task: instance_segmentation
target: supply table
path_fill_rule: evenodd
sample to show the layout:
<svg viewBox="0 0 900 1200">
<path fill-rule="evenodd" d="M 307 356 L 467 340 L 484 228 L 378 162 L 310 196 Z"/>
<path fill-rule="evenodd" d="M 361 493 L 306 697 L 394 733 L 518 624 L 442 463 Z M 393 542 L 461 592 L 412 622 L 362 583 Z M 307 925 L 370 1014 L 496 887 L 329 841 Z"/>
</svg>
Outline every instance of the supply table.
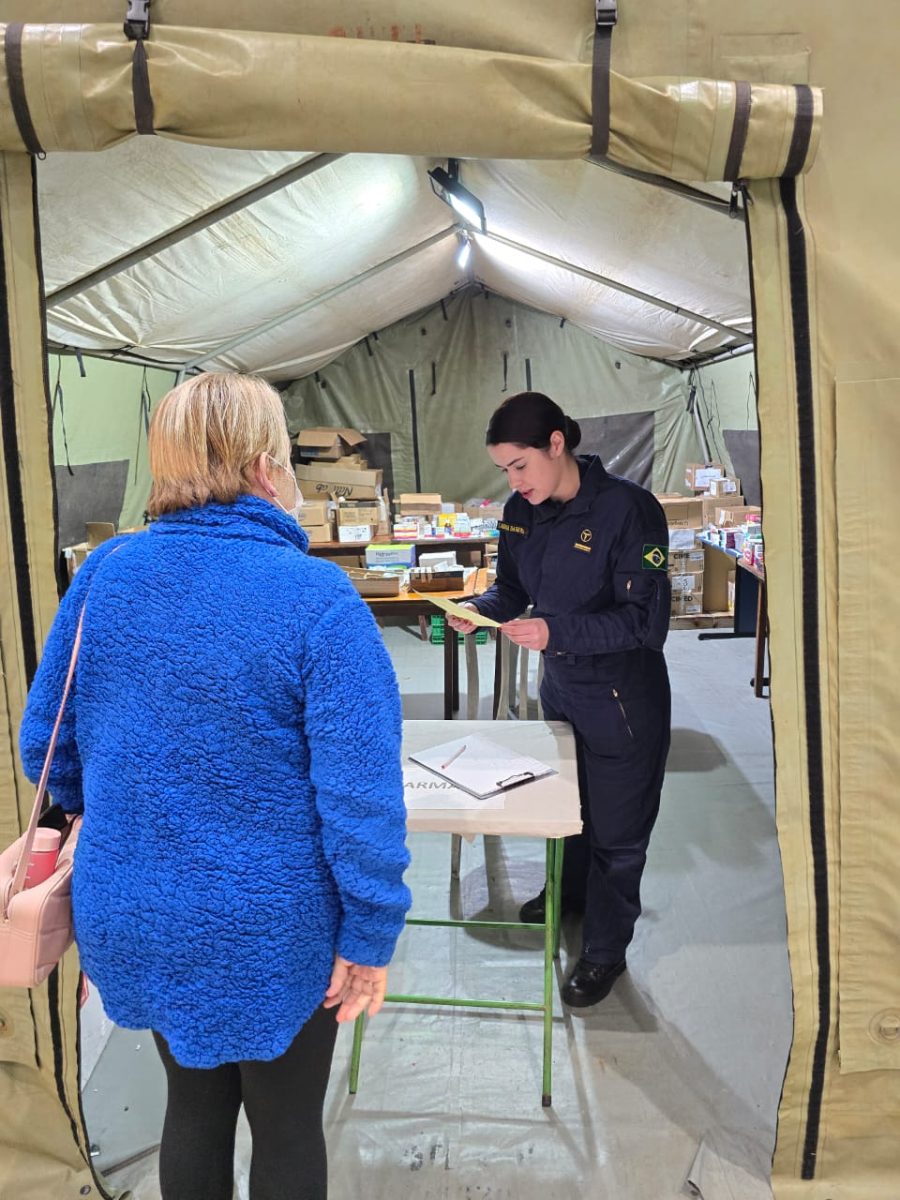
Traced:
<svg viewBox="0 0 900 1200">
<path fill-rule="evenodd" d="M 428 597 L 432 596 L 461 601 L 480 594 L 486 589 L 486 569 L 480 568 L 467 578 L 463 593 L 458 588 L 447 592 L 428 592 L 422 593 L 402 592 L 397 596 L 385 597 L 364 597 L 365 601 L 375 617 L 398 616 L 413 618 L 437 614 L 441 611 L 429 601 Z M 458 642 L 455 632 L 447 624 L 444 641 L 444 720 L 451 720 L 459 707 L 459 663 Z"/>
<path fill-rule="evenodd" d="M 755 637 L 755 671 L 751 683 L 756 697 L 762 698 L 769 681 L 765 674 L 765 664 L 768 633 L 767 590 L 765 569 L 746 562 L 739 551 L 725 548 L 705 537 L 701 537 L 706 557 L 705 575 L 709 581 L 719 575 L 713 564 L 721 563 L 725 571 L 736 567 L 733 633 L 700 633 L 699 640 L 706 640 L 725 637 Z"/>
<path fill-rule="evenodd" d="M 546 918 L 543 924 L 435 919 L 407 917 L 406 926 L 444 926 L 452 928 L 533 929 L 544 932 L 544 982 L 542 1003 L 526 1001 L 388 994 L 386 1000 L 393 1003 L 500 1009 L 537 1012 L 543 1015 L 543 1055 L 542 1106 L 551 1106 L 552 1039 L 554 958 L 558 957 L 563 839 L 582 831 L 574 735 L 569 723 L 554 721 L 455 721 L 453 738 L 479 734 L 507 749 L 536 758 L 555 769 L 556 773 L 504 792 L 504 809 L 408 809 L 407 828 L 410 833 L 426 832 L 537 837 L 546 840 Z M 404 765 L 408 765 L 409 755 L 447 741 L 447 726 L 441 721 L 404 721 L 402 750 Z M 350 1093 L 357 1091 L 365 1016 L 356 1021 L 350 1069 Z"/>
</svg>

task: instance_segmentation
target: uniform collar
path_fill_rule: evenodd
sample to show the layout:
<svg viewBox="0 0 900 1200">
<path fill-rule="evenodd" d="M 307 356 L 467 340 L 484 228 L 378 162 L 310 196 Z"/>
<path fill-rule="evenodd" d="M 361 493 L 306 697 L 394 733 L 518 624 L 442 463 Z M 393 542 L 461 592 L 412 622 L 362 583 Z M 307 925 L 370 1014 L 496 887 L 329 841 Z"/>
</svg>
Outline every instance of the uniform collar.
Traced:
<svg viewBox="0 0 900 1200">
<path fill-rule="evenodd" d="M 571 500 L 565 503 L 546 501 L 535 508 L 534 513 L 536 522 L 552 520 L 562 512 L 573 515 L 583 513 L 589 509 L 598 492 L 602 489 L 609 477 L 599 456 L 595 455 L 575 456 L 581 479 L 579 490 Z"/>
<path fill-rule="evenodd" d="M 163 515 L 151 524 L 151 533 L 180 533 L 200 531 L 273 542 L 288 541 L 305 553 L 308 547 L 308 536 L 295 519 L 271 503 L 249 494 L 241 494 L 230 504 L 212 502 Z"/>
</svg>

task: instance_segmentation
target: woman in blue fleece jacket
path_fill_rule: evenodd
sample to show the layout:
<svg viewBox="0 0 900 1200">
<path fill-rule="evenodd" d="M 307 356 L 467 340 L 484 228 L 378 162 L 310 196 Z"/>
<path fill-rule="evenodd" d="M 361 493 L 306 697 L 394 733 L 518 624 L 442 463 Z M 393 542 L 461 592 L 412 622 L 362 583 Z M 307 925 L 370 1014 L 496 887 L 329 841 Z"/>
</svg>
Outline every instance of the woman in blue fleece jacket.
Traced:
<svg viewBox="0 0 900 1200">
<path fill-rule="evenodd" d="M 49 784 L 56 804 L 84 815 L 72 879 L 76 938 L 84 969 L 98 987 L 108 1017 L 121 1026 L 153 1029 L 168 1076 L 169 1098 L 160 1156 L 162 1200 L 231 1200 L 235 1123 L 243 1102 L 253 1134 L 251 1197 L 256 1200 L 325 1197 L 326 1169 L 321 1112 L 338 1022 L 381 1007 L 387 968 L 411 900 L 401 877 L 408 862 L 400 753 L 401 706 L 390 660 L 368 609 L 337 565 L 307 556 L 307 537 L 295 518 L 299 498 L 281 401 L 267 383 L 245 376 L 207 374 L 186 381 L 161 400 L 150 429 L 152 527 L 148 531 L 111 540 L 90 554 L 62 601 L 32 687 L 20 734 L 25 770 L 36 779 L 56 713 L 80 612 L 85 609 L 82 649 Z"/>
</svg>

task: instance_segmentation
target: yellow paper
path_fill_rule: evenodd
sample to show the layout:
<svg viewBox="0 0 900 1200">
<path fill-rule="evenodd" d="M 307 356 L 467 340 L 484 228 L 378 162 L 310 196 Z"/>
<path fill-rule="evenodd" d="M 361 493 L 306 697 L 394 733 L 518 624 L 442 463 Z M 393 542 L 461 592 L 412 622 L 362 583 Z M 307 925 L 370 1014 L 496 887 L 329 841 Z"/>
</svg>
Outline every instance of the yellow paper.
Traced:
<svg viewBox="0 0 900 1200">
<path fill-rule="evenodd" d="M 499 628 L 500 623 L 473 610 L 446 599 L 417 592 L 417 596 L 427 600 L 449 614 L 478 626 Z"/>
</svg>

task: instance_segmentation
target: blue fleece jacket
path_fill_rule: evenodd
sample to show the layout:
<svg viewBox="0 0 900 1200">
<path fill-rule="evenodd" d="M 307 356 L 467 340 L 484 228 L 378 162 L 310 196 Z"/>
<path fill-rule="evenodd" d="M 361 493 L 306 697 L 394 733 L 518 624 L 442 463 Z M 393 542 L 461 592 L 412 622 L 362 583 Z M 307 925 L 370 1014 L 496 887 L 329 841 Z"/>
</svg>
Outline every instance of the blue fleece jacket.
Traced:
<svg viewBox="0 0 900 1200">
<path fill-rule="evenodd" d="M 324 998 L 335 953 L 365 965 L 383 965 L 390 959 L 411 898 L 401 878 L 408 861 L 400 754 L 401 712 L 394 672 L 371 613 L 337 565 L 306 556 L 307 536 L 291 518 L 264 500 L 244 495 L 231 505 L 209 504 L 162 517 L 146 532 L 109 541 L 89 555 L 62 601 L 28 699 L 19 742 L 26 773 L 37 779 L 56 714 L 80 611 L 87 597 L 82 649 L 50 780 L 52 798 L 68 811 L 85 813 L 72 877 L 76 937 L 85 972 L 96 983 L 110 1019 L 127 1028 L 149 1027 L 163 1034 L 180 1064 L 195 1067 L 280 1056 Z"/>
</svg>

